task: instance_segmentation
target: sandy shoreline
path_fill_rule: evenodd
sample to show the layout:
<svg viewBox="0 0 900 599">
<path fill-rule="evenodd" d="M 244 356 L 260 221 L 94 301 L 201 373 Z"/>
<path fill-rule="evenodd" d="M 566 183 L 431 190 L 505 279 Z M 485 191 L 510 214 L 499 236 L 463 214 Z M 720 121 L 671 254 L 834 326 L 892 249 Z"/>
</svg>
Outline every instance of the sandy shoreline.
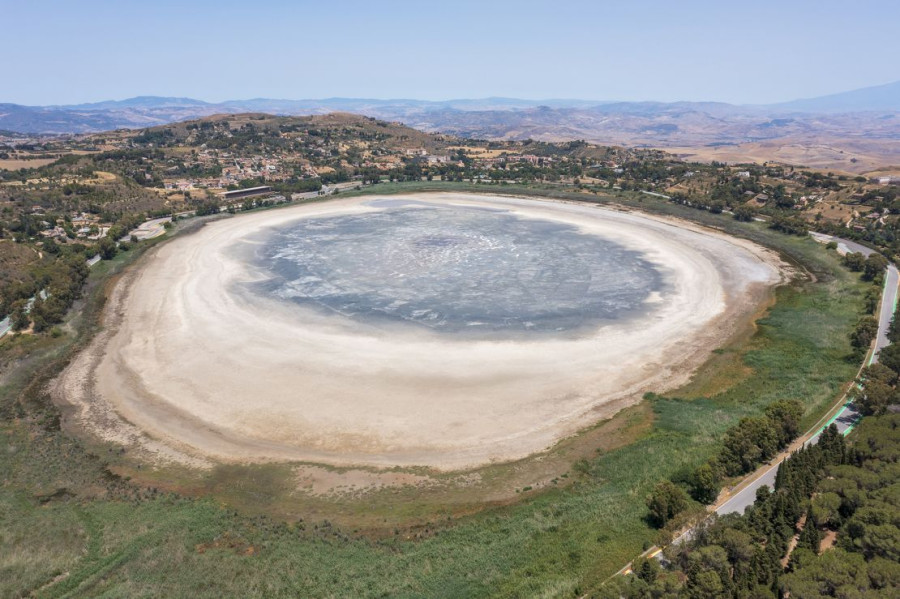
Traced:
<svg viewBox="0 0 900 599">
<path fill-rule="evenodd" d="M 416 195 L 416 200 L 503 208 L 519 216 L 568 223 L 638 251 L 669 276 L 667 293 L 642 322 L 605 326 L 583 337 L 496 342 L 455 340 L 427 332 L 396 335 L 322 318 L 246 294 L 228 293 L 235 283 L 255 276 L 228 251 L 254 233 L 295 218 L 369 212 L 375 195 L 226 218 L 159 247 L 117 285 L 107 308 L 104 332 L 58 378 L 53 391 L 58 402 L 71 406 L 71 422 L 105 439 L 139 446 L 162 458 L 199 464 L 208 459 L 228 461 L 298 460 L 336 465 L 423 466 L 449 470 L 520 458 L 535 453 L 636 401 L 647 390 L 661 391 L 684 383 L 696 367 L 733 332 L 743 316 L 755 310 L 773 284 L 781 280 L 777 255 L 749 242 L 679 223 L 592 206 L 529 199 L 444 193 Z"/>
</svg>

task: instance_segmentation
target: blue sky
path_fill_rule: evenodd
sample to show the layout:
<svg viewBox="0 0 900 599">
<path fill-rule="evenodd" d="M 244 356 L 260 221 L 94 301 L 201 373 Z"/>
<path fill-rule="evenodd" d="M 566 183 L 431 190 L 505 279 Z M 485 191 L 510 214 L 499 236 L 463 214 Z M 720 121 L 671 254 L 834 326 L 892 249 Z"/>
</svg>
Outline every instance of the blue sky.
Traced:
<svg viewBox="0 0 900 599">
<path fill-rule="evenodd" d="M 492 96 L 610 100 L 712 100 L 739 103 L 766 103 L 820 95 L 900 80 L 900 3 L 896 0 L 738 2 L 720 1 L 565 1 L 354 1 L 216 0 L 77 1 L 0 0 L 3 56 L 0 101 L 27 104 L 63 104 L 150 95 L 186 96 L 211 101 L 259 97 L 295 99 L 333 97 L 448 99 Z"/>
</svg>

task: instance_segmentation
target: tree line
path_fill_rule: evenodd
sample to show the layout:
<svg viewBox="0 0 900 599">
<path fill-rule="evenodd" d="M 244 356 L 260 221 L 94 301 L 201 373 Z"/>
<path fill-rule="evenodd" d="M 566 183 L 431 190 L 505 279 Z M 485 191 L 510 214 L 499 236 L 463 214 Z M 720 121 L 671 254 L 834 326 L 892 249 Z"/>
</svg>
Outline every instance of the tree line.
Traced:
<svg viewBox="0 0 900 599">
<path fill-rule="evenodd" d="M 29 268 L 23 280 L 0 288 L 0 319 L 9 316 L 12 330 L 17 332 L 32 327 L 33 332 L 40 333 L 49 330 L 56 324 L 61 323 L 74 302 L 81 296 L 83 287 L 89 274 L 89 268 L 86 263 L 88 258 L 98 255 L 105 260 L 113 259 L 119 251 L 127 251 L 131 245 L 128 241 L 116 242 L 144 219 L 138 215 L 125 215 L 109 228 L 106 235 L 93 244 L 69 243 L 58 243 L 50 237 L 42 243 L 43 256 L 34 267 Z"/>
<path fill-rule="evenodd" d="M 779 467 L 773 489 L 759 488 L 754 504 L 742 515 L 732 514 L 710 520 L 696 528 L 691 540 L 665 551 L 670 565 L 665 571 L 656 559 L 637 559 L 633 565 L 634 577 L 618 577 L 603 586 L 595 596 L 606 598 L 768 599 L 772 598 L 811 599 L 825 597 L 857 598 L 886 598 L 900 595 L 900 494 L 896 485 L 900 458 L 900 413 L 864 417 L 849 445 L 833 424 L 823 431 L 817 444 L 806 446 L 792 454 Z"/>
<path fill-rule="evenodd" d="M 747 474 L 782 451 L 797 437 L 804 409 L 801 402 L 792 399 L 775 401 L 767 407 L 763 416 L 742 418 L 737 424 L 726 431 L 719 452 L 712 458 L 694 470 L 682 486 L 668 480 L 660 482 L 653 490 L 647 500 L 648 512 L 648 522 L 659 528 L 665 527 L 676 516 L 690 506 L 689 498 L 706 505 L 715 502 L 725 478 Z"/>
<path fill-rule="evenodd" d="M 665 550 L 669 566 L 664 570 L 657 559 L 638 559 L 633 564 L 634 577 L 617 577 L 603 586 L 595 596 L 606 598 L 749 598 L 900 597 L 900 489 L 897 485 L 900 461 L 900 414 L 890 412 L 900 401 L 900 315 L 898 309 L 887 335 L 892 343 L 879 352 L 880 361 L 862 370 L 853 397 L 864 417 L 849 445 L 833 423 L 821 432 L 818 443 L 799 448 L 779 465 L 773 489 L 763 486 L 745 514 L 715 517 L 694 528 L 691 540 Z M 656 485 L 647 499 L 647 521 L 656 526 L 671 528 L 684 520 L 678 517 L 693 506 L 715 502 L 725 477 L 745 475 L 790 445 L 800 432 L 803 404 L 796 400 L 780 400 L 768 405 L 763 416 L 744 418 L 726 431 L 719 452 L 682 481 L 665 480 Z M 848 254 L 843 263 L 866 280 L 880 286 L 887 260 L 879 255 Z M 861 350 L 869 348 L 878 327 L 872 317 L 852 333 L 851 340 Z M 877 294 L 870 293 L 869 312 L 878 307 Z"/>
</svg>

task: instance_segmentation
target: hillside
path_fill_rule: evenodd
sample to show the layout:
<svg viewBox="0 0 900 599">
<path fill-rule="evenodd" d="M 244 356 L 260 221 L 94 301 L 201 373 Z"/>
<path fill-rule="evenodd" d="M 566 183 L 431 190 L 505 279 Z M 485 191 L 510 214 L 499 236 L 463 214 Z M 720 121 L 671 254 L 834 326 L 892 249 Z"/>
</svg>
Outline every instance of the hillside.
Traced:
<svg viewBox="0 0 900 599">
<path fill-rule="evenodd" d="M 777 112 L 712 103 L 617 103 L 584 108 L 558 108 L 542 107 L 512 111 L 433 111 L 409 116 L 405 122 L 415 127 L 430 131 L 440 131 L 464 137 L 513 140 L 532 139 L 550 141 L 581 139 L 594 143 L 667 149 L 694 160 L 721 160 L 733 163 L 771 161 L 858 173 L 900 164 L 900 112 L 866 112 L 831 114 L 803 114 L 784 110 Z"/>
<path fill-rule="evenodd" d="M 764 106 L 740 106 L 715 102 L 608 102 L 560 99 L 535 101 L 510 98 L 465 99 L 437 101 L 336 98 L 301 100 L 256 99 L 228 101 L 216 104 L 188 98 L 143 97 L 68 106 L 29 107 L 11 104 L 0 104 L 0 129 L 35 134 L 87 133 L 117 129 L 140 129 L 222 114 L 259 113 L 274 115 L 316 115 L 345 112 L 401 123 L 417 129 L 475 139 L 564 141 L 581 139 L 596 143 L 644 147 L 670 148 L 691 159 L 728 161 L 773 160 L 857 173 L 900 164 L 900 82 L 822 97 Z"/>
<path fill-rule="evenodd" d="M 511 111 L 529 109 L 544 105 L 559 107 L 590 107 L 600 103 L 581 100 L 526 100 L 510 98 L 465 99 L 444 101 L 424 101 L 409 99 L 389 99 L 333 98 L 301 100 L 267 99 L 231 100 L 215 104 L 189 98 L 142 96 L 133 98 L 74 105 L 28 106 L 13 104 L 0 104 L 0 128 L 21 133 L 50 134 L 97 132 L 122 128 L 140 128 L 199 118 L 216 114 L 259 113 L 300 116 L 346 112 L 394 120 L 403 120 L 410 115 L 425 112 L 446 110 L 457 111 L 484 110 L 498 110 Z"/>
<path fill-rule="evenodd" d="M 353 114 L 336 112 L 327 114 L 299 117 L 275 116 L 263 113 L 219 114 L 205 118 L 149 128 L 138 133 L 122 131 L 105 134 L 106 139 L 131 139 L 143 144 L 149 138 L 159 138 L 156 145 L 169 146 L 181 144 L 193 147 L 211 142 L 220 146 L 231 146 L 244 151 L 254 149 L 255 144 L 281 146 L 285 145 L 283 140 L 296 140 L 304 135 L 346 143 L 377 143 L 385 149 L 392 149 L 417 147 L 429 150 L 437 150 L 448 145 L 443 136 L 429 134 L 395 122 L 388 122 Z"/>
<path fill-rule="evenodd" d="M 0 204 L 10 213 L 0 223 L 15 233 L 30 229 L 33 220 L 52 223 L 66 214 L 73 218 L 88 211 L 108 223 L 131 216 L 190 210 L 200 201 L 215 200 L 226 189 L 267 185 L 282 195 L 316 193 L 324 186 L 362 184 L 383 179 L 391 181 L 493 178 L 559 179 L 576 177 L 583 172 L 583 165 L 605 160 L 626 161 L 656 154 L 652 151 L 638 152 L 579 143 L 495 142 L 489 144 L 420 131 L 398 123 L 345 113 L 297 117 L 279 117 L 257 113 L 219 115 L 137 130 L 122 129 L 87 135 L 46 138 L 25 143 L 12 138 L 0 164 Z M 52 212 L 55 218 L 27 215 L 31 210 Z M 15 220 L 22 212 L 28 217 L 28 224 Z"/>
</svg>

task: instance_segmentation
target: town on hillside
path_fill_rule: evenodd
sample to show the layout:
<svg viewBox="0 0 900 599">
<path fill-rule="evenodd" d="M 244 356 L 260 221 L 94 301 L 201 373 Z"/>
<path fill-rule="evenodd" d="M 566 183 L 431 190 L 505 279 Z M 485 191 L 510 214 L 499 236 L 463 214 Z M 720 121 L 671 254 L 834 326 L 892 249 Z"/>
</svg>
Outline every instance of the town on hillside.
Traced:
<svg viewBox="0 0 900 599">
<path fill-rule="evenodd" d="M 191 215 L 207 215 L 302 201 L 379 184 L 420 183 L 518 188 L 559 189 L 588 198 L 621 194 L 645 193 L 700 210 L 729 214 L 739 220 L 762 220 L 787 233 L 805 234 L 808 229 L 834 233 L 869 244 L 892 256 L 900 254 L 900 176 L 889 170 L 857 175 L 776 163 L 738 164 L 687 162 L 658 149 L 594 145 L 583 141 L 558 142 L 477 140 L 419 131 L 398 123 L 343 113 L 306 117 L 279 117 L 262 114 L 222 115 L 151 128 L 79 135 L 33 136 L 0 131 L 0 315 L 9 329 L 48 328 L 59 319 L 77 293 L 58 291 L 42 301 L 51 281 L 82 281 L 79 264 L 112 257 L 136 243 L 163 234 L 173 219 Z"/>
</svg>

